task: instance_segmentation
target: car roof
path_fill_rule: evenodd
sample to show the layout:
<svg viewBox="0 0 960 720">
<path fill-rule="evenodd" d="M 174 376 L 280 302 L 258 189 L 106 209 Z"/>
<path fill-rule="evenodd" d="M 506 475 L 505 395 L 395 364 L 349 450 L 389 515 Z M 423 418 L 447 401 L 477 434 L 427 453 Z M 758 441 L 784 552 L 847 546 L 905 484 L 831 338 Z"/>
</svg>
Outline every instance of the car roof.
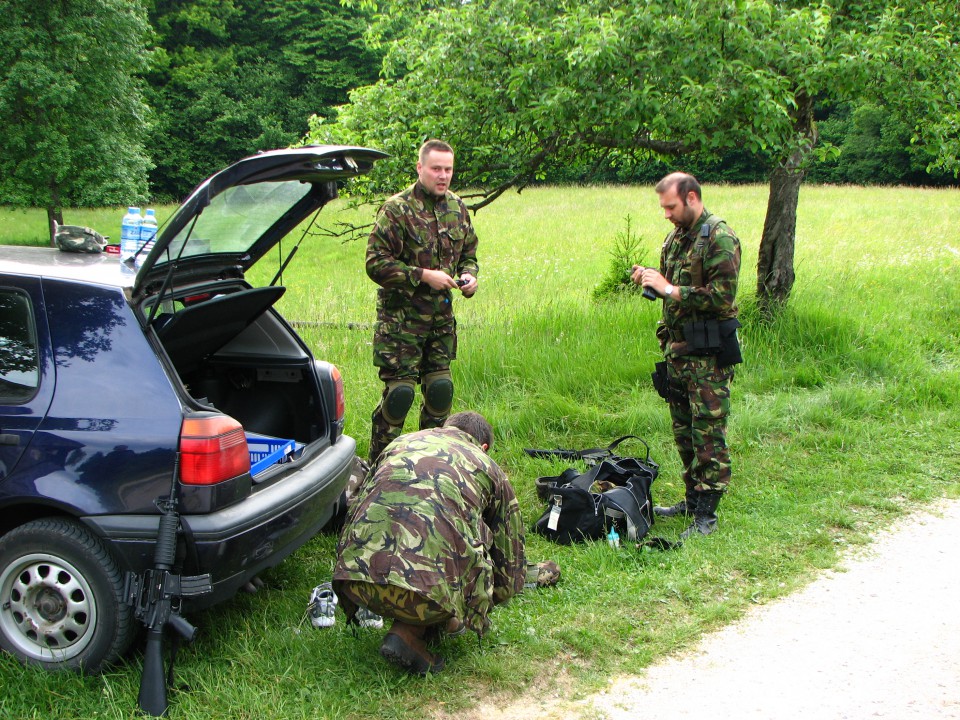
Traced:
<svg viewBox="0 0 960 720">
<path fill-rule="evenodd" d="M 152 276 L 157 282 L 167 274 L 164 251 L 182 230 L 189 238 L 188 225 L 218 196 L 238 187 L 249 188 L 260 183 L 277 184 L 287 182 L 334 186 L 335 181 L 357 176 L 369 171 L 375 161 L 385 157 L 387 153 L 367 148 L 327 145 L 267 151 L 241 160 L 213 175 L 198 186 L 172 217 L 169 224 L 158 233 L 155 246 L 139 269 L 132 263 L 122 263 L 117 254 L 65 252 L 53 247 L 0 246 L 0 273 L 80 281 L 121 288 L 132 296 L 138 283 L 143 284 Z M 297 204 L 296 212 L 288 212 L 262 235 L 253 235 L 252 244 L 206 258 L 203 254 L 180 258 L 174 261 L 185 271 L 192 262 L 202 267 L 194 276 L 226 277 L 225 268 L 239 266 L 245 270 L 271 247 L 290 229 L 336 194 L 335 188 L 325 195 L 314 192 Z"/>
<path fill-rule="evenodd" d="M 105 253 L 78 253 L 62 251 L 56 248 L 24 246 L 0 245 L 0 273 L 13 275 L 81 281 L 121 288 L 131 288 L 135 279 L 135 273 L 128 267 L 120 263 L 118 255 Z"/>
</svg>

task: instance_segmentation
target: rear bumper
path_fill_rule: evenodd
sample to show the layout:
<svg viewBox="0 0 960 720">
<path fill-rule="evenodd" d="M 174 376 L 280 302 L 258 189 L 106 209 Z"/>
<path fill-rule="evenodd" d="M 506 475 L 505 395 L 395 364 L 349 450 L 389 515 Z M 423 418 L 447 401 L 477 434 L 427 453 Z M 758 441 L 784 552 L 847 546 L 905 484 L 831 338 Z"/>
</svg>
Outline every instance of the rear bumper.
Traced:
<svg viewBox="0 0 960 720">
<path fill-rule="evenodd" d="M 200 515 L 181 515 L 182 536 L 185 540 L 182 574 L 189 575 L 211 572 L 214 591 L 210 594 L 191 599 L 189 607 L 194 609 L 215 604 L 230 597 L 255 574 L 278 563 L 317 534 L 334 514 L 353 467 L 356 445 L 352 437 L 342 436 L 336 444 L 311 457 L 306 455 L 291 465 L 286 477 L 253 493 L 241 502 L 217 512 Z M 153 565 L 153 554 L 160 516 L 136 516 L 97 516 L 83 518 L 107 543 L 125 569 L 139 572 Z"/>
</svg>

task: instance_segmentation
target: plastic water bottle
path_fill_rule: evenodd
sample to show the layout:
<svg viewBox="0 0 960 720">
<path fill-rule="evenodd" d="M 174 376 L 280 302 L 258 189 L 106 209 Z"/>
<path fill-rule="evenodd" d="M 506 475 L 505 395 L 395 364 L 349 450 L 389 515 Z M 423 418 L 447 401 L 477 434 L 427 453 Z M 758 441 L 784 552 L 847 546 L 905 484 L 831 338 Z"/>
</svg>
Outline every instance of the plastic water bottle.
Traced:
<svg viewBox="0 0 960 720">
<path fill-rule="evenodd" d="M 140 229 L 140 245 L 145 246 L 137 259 L 141 260 L 152 250 L 158 227 L 154 209 L 146 209 Z"/>
<path fill-rule="evenodd" d="M 129 206 L 127 214 L 122 218 L 121 229 L 120 258 L 121 262 L 128 260 L 133 258 L 139 245 L 141 227 L 143 220 L 138 207 Z"/>
<path fill-rule="evenodd" d="M 615 527 L 611 526 L 610 530 L 607 536 L 607 540 L 610 547 L 615 548 L 615 549 L 620 547 L 620 537 L 617 532 Z"/>
</svg>

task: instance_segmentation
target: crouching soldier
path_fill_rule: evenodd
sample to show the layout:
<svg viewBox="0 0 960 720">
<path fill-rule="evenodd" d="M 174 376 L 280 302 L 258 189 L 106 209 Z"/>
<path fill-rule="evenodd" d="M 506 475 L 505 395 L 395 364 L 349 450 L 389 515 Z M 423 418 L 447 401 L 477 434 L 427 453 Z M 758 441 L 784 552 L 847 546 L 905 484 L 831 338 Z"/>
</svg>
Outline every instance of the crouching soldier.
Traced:
<svg viewBox="0 0 960 720">
<path fill-rule="evenodd" d="M 513 488 L 502 469 L 486 454 L 494 440 L 490 424 L 476 412 L 461 412 L 449 417 L 442 428 L 428 429 L 401 436 L 384 450 L 350 509 L 339 543 L 332 585 L 350 623 L 361 607 L 394 621 L 380 648 L 381 656 L 414 674 L 439 673 L 445 661 L 427 647 L 443 633 L 455 634 L 468 629 L 481 635 L 489 628 L 489 612 L 523 590 L 525 583 L 540 586 L 556 583 L 560 571 L 553 562 L 528 567 L 524 550 L 524 528 Z"/>
</svg>

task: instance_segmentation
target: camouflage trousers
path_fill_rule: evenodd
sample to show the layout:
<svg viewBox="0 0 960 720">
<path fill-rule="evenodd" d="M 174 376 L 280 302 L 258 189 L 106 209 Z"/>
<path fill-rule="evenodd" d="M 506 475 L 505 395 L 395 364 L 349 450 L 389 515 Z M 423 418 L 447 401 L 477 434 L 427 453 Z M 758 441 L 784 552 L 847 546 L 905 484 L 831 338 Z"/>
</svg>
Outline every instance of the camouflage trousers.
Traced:
<svg viewBox="0 0 960 720">
<path fill-rule="evenodd" d="M 731 480 L 731 463 L 726 438 L 727 422 L 730 410 L 730 384 L 734 376 L 734 367 L 718 368 L 715 357 L 681 357 L 668 359 L 668 372 L 670 383 L 670 409 L 674 439 L 683 465 L 683 478 L 687 495 L 703 491 L 724 492 Z"/>
<path fill-rule="evenodd" d="M 372 414 L 372 427 L 369 457 L 373 463 L 385 447 L 403 433 L 403 423 L 391 422 L 384 412 L 384 405 L 392 384 L 400 381 L 423 385 L 424 380 L 434 373 L 448 370 L 456 356 L 457 344 L 456 324 L 448 294 L 433 294 L 426 297 L 414 297 L 410 304 L 399 308 L 378 306 L 378 319 L 373 340 L 373 361 L 385 386 L 379 403 Z M 425 402 L 420 403 L 419 430 L 442 426 L 449 413 L 432 413 Z"/>
<path fill-rule="evenodd" d="M 429 626 L 447 622 L 451 617 L 451 613 L 445 610 L 436 602 L 414 591 L 392 585 L 382 585 L 358 581 L 334 581 L 334 589 L 348 619 L 352 618 L 358 606 L 365 607 L 379 615 L 412 625 Z"/>
</svg>

